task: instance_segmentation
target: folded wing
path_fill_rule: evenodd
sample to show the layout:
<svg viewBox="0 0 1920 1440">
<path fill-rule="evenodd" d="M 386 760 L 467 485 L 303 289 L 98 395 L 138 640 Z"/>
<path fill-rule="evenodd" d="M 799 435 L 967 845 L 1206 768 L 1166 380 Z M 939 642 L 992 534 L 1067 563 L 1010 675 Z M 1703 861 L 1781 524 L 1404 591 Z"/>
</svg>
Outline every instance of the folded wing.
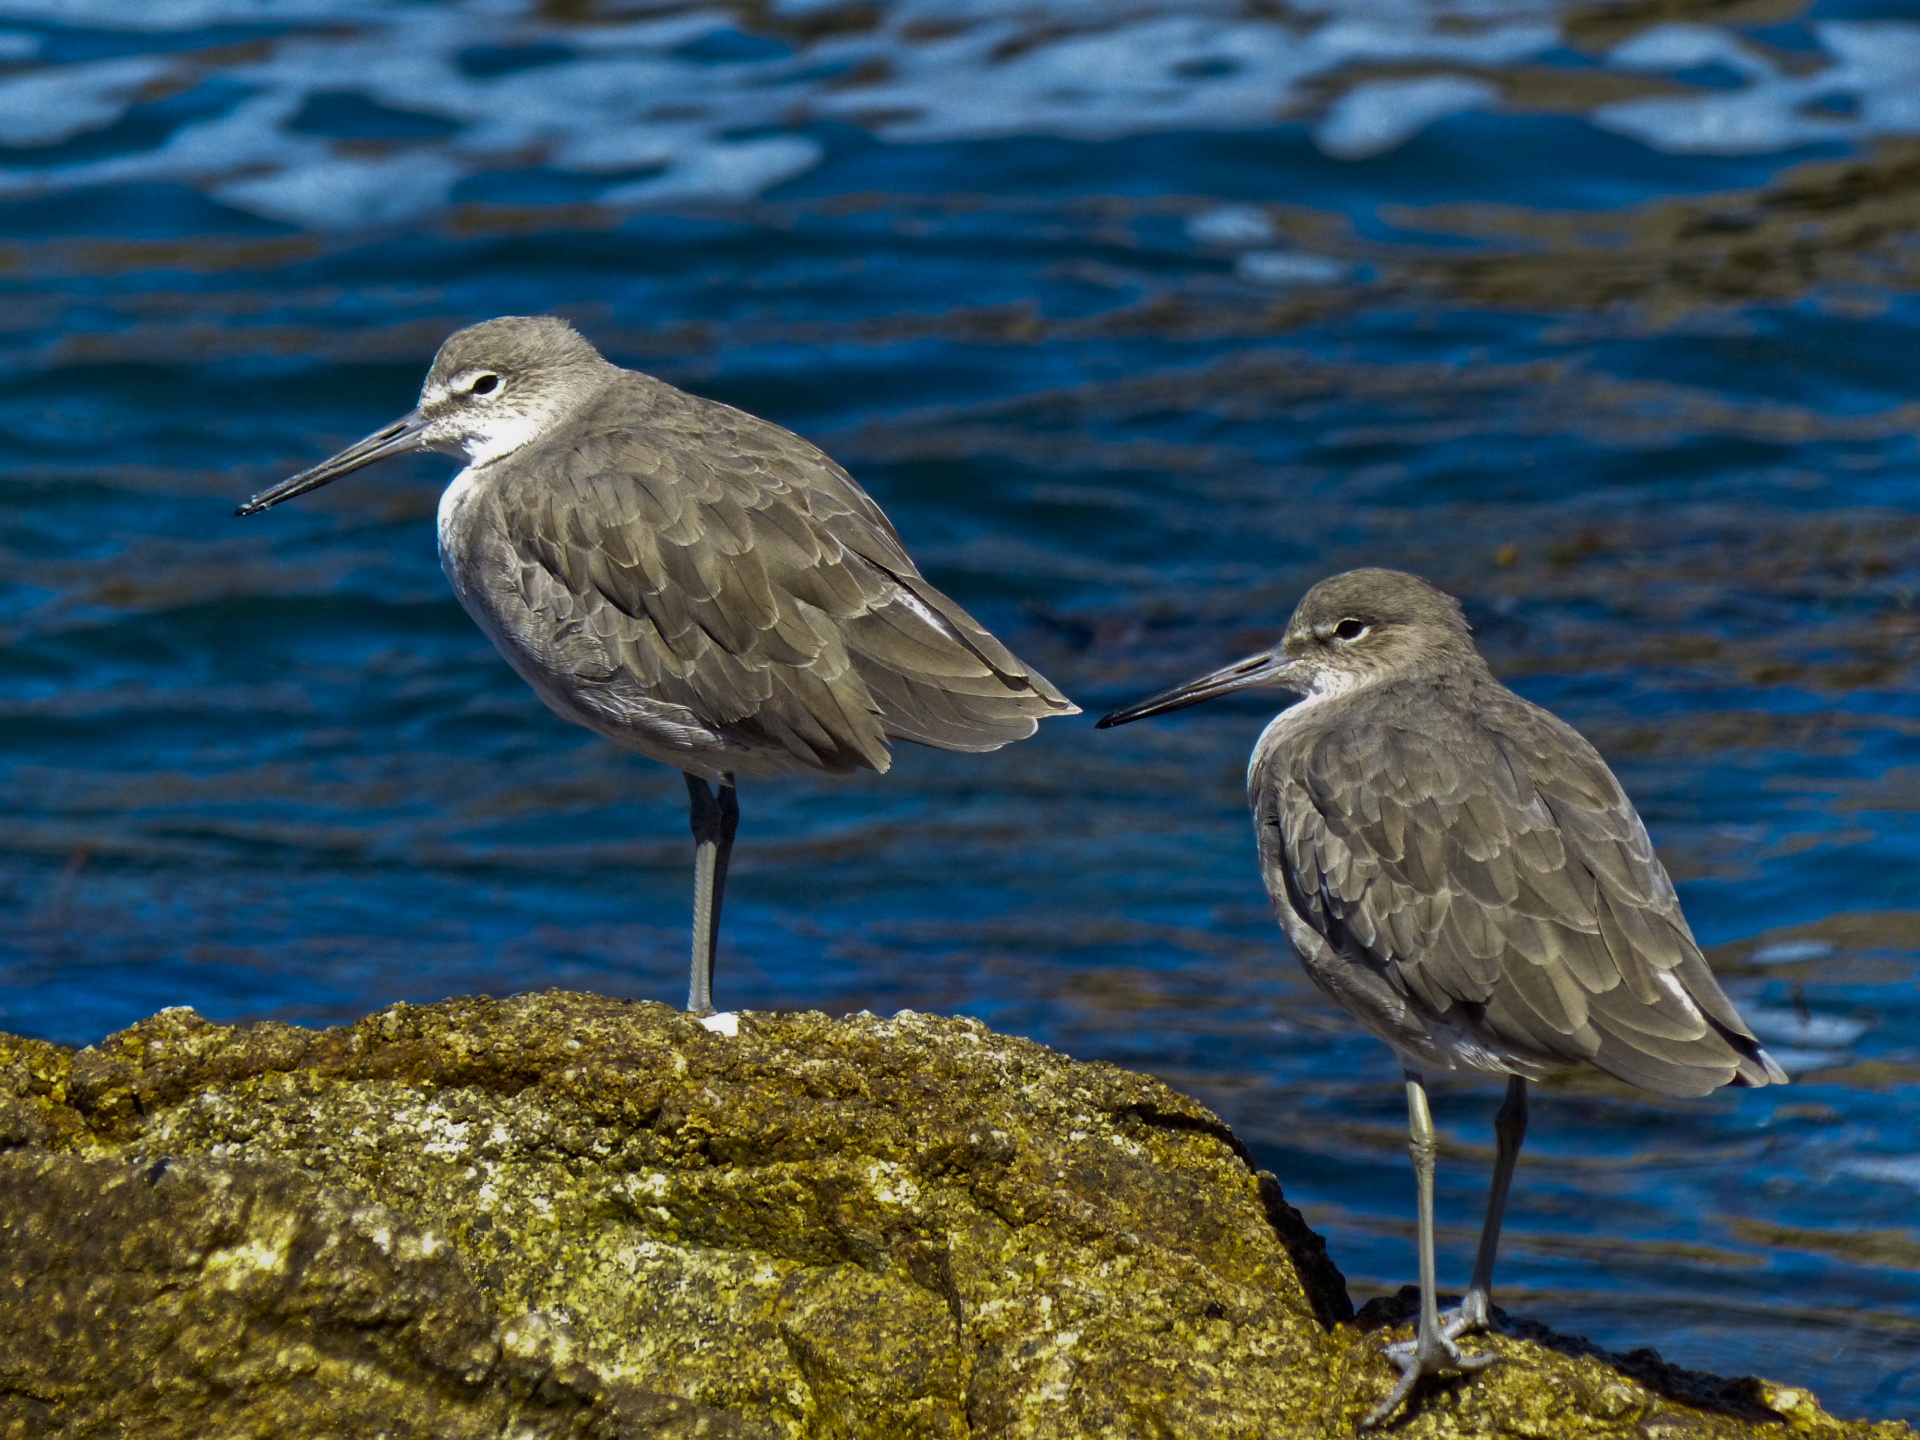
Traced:
<svg viewBox="0 0 1920 1440">
<path fill-rule="evenodd" d="M 1759 1046 L 1706 965 L 1643 824 L 1602 759 L 1570 726 L 1502 689 L 1499 705 L 1459 707 L 1495 723 L 1467 722 L 1446 706 L 1375 704 L 1369 718 L 1325 731 L 1273 759 L 1286 769 L 1263 823 L 1263 847 L 1286 873 L 1288 902 L 1341 955 L 1375 968 L 1415 1011 L 1449 1019 L 1543 1061 L 1587 1062 L 1645 1089 L 1694 1096 L 1728 1083 L 1762 1084 L 1787 1078 Z"/>
<path fill-rule="evenodd" d="M 889 742 L 904 739 L 948 750 L 987 751 L 1033 734 L 1039 719 L 1078 709 L 921 575 L 883 513 L 837 464 L 798 437 L 747 414 L 655 385 L 645 425 L 589 424 L 586 437 L 524 469 L 538 476 L 503 498 L 517 549 L 517 586 L 541 646 L 563 654 L 570 674 L 593 677 L 583 698 L 610 714 L 639 703 L 676 706 L 751 747 L 827 772 L 889 768 Z"/>
</svg>

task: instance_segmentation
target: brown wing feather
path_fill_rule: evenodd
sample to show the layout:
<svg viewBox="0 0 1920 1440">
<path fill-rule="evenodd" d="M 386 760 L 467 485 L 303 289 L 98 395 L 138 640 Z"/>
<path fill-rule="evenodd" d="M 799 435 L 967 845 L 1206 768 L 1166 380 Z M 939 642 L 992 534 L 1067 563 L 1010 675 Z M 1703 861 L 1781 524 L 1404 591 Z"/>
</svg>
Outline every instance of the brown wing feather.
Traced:
<svg viewBox="0 0 1920 1440">
<path fill-rule="evenodd" d="M 806 766 L 834 772 L 889 768 L 889 741 L 901 739 L 956 750 L 990 750 L 1033 733 L 1039 719 L 1078 709 L 919 574 L 883 513 L 840 467 L 808 443 L 765 421 L 630 375 L 584 423 L 585 437 L 528 457 L 524 485 L 503 498 L 520 559 L 518 585 L 545 643 L 577 673 L 597 676 L 591 697 L 611 718 L 633 697 L 679 705 L 749 744 L 780 750 Z"/>
<path fill-rule="evenodd" d="M 1431 684 L 1400 694 L 1375 695 L 1337 723 L 1309 729 L 1268 759 L 1255 787 L 1271 793 L 1262 849 L 1285 872 L 1275 893 L 1349 963 L 1364 965 L 1417 1011 L 1454 1022 L 1537 1061 L 1588 1062 L 1645 1088 L 1672 1094 L 1700 1094 L 1729 1082 L 1758 1084 L 1783 1079 L 1708 970 L 1642 822 L 1597 752 L 1569 726 L 1488 679 L 1461 695 Z"/>
</svg>

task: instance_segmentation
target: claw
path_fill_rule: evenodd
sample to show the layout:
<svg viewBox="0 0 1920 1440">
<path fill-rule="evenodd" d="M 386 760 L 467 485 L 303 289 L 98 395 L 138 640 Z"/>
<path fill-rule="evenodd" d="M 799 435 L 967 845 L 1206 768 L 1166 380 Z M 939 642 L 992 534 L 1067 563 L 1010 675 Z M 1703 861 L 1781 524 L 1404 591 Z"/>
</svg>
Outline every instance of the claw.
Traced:
<svg viewBox="0 0 1920 1440">
<path fill-rule="evenodd" d="M 1473 1373 L 1488 1367 L 1499 1357 L 1492 1353 L 1463 1355 L 1454 1343 L 1454 1337 L 1442 1331 L 1429 1338 L 1424 1336 L 1387 1345 L 1382 1353 L 1401 1368 L 1401 1377 L 1387 1397 L 1362 1419 L 1359 1429 L 1370 1429 L 1384 1423 L 1410 1395 L 1420 1378 L 1451 1373 Z M 1455 1316 L 1468 1308 L 1463 1305 Z"/>
</svg>

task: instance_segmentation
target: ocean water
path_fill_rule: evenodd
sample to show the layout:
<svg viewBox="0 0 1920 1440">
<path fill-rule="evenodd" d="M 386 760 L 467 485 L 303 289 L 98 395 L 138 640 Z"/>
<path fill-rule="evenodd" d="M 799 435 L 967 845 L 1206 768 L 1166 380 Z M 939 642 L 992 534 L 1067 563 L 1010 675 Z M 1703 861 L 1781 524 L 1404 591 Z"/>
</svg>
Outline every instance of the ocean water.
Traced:
<svg viewBox="0 0 1920 1440">
<path fill-rule="evenodd" d="M 1327 1239 L 1361 1299 L 1412 1280 L 1412 1192 L 1395 1064 L 1306 984 L 1268 917 L 1240 789 L 1257 699 L 1096 735 L 1092 715 L 1265 644 L 1312 580 L 1358 563 L 1411 567 L 1462 596 L 1496 670 L 1593 737 L 1640 804 L 1722 978 L 1797 1083 L 1674 1103 L 1591 1078 L 1541 1088 L 1501 1255 L 1500 1303 L 1604 1344 L 1809 1386 L 1841 1414 L 1920 1414 L 1920 429 L 1920 16 L 1907 0 L 1573 5 L 1559 1 L 769 0 L 741 3 L 0 0 L 0 1027 L 80 1044 L 172 1003 L 216 1017 L 344 1021 L 394 1000 L 560 986 L 679 1001 L 691 864 L 681 781 L 551 717 L 463 616 L 438 573 L 431 516 L 448 461 L 395 462 L 246 522 L 232 504 L 407 409 L 436 343 L 455 326 L 502 312 L 562 312 L 616 359 L 783 422 L 842 457 L 889 510 L 925 570 L 1089 710 L 984 758 L 904 750 L 887 778 L 747 784 L 717 986 L 728 1006 L 950 1011 L 1165 1077 L 1225 1114 Z M 1464 1284 L 1490 1163 L 1495 1082 L 1439 1086 L 1442 1283 Z"/>
</svg>

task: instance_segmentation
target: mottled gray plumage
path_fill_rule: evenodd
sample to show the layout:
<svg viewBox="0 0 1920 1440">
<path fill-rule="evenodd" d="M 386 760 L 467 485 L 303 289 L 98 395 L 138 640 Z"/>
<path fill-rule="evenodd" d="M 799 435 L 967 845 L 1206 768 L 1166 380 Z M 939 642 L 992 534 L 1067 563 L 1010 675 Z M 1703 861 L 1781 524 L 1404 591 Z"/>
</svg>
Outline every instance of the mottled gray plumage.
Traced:
<svg viewBox="0 0 1920 1440">
<path fill-rule="evenodd" d="M 1288 631 L 1298 648 L 1322 647 L 1314 628 L 1354 617 L 1371 624 L 1381 646 L 1406 638 L 1370 684 L 1284 713 L 1261 739 L 1249 774 L 1262 867 L 1287 934 L 1316 980 L 1419 1070 L 1470 1068 L 1535 1076 L 1554 1064 L 1589 1063 L 1630 1083 L 1671 1096 L 1698 1096 L 1733 1081 L 1768 1083 L 1758 1044 L 1708 969 L 1642 821 L 1597 751 L 1569 725 L 1498 683 L 1474 649 L 1455 602 L 1410 576 L 1362 570 L 1316 586 Z"/>
<path fill-rule="evenodd" d="M 415 412 L 241 508 L 250 515 L 385 456 L 425 447 L 465 456 L 469 463 L 443 495 L 438 518 L 442 564 L 461 603 L 522 677 L 562 716 L 689 775 L 702 874 L 697 902 L 694 1009 L 705 1008 L 700 949 L 711 951 L 730 836 L 733 776 L 889 769 L 893 741 L 984 752 L 1033 734 L 1040 719 L 1078 709 L 919 573 L 886 516 L 845 470 L 814 446 L 776 425 L 608 362 L 563 320 L 507 316 L 456 332 L 435 357 Z M 720 785 L 719 811 L 702 810 L 706 782 Z"/>
<path fill-rule="evenodd" d="M 1560 1065 L 1586 1064 L 1663 1095 L 1700 1096 L 1722 1086 L 1785 1082 L 1709 971 L 1641 820 L 1598 752 L 1570 726 L 1498 683 L 1477 652 L 1457 602 L 1413 575 L 1370 568 L 1325 579 L 1304 597 L 1275 649 L 1105 717 L 1103 728 L 1253 686 L 1282 686 L 1305 696 L 1262 732 L 1248 774 L 1262 872 L 1282 928 L 1316 985 L 1397 1052 L 1408 1072 L 1417 1169 L 1421 1164 L 1423 1305 L 1432 1310 L 1431 1129 L 1420 1077 L 1468 1068 L 1513 1077 L 1501 1124 L 1501 1159 L 1473 1288 L 1441 1338 L 1426 1316 L 1403 1383 L 1372 1418 L 1390 1414 L 1420 1374 L 1469 1365 L 1450 1341 L 1485 1322 L 1501 1211 L 1526 1119 L 1524 1082 Z"/>
<path fill-rule="evenodd" d="M 841 467 L 811 444 L 773 424 L 608 363 L 577 341 L 564 401 L 508 462 L 480 467 L 451 487 L 440 518 L 444 563 L 463 604 L 554 709 L 626 746 L 707 779 L 798 771 L 887 770 L 892 740 L 982 752 L 1033 734 L 1039 719 L 1076 709 L 920 574 L 885 515 Z M 495 320 L 455 335 L 435 362 L 428 389 L 478 366 L 511 373 L 519 336 L 560 321 Z"/>
</svg>

